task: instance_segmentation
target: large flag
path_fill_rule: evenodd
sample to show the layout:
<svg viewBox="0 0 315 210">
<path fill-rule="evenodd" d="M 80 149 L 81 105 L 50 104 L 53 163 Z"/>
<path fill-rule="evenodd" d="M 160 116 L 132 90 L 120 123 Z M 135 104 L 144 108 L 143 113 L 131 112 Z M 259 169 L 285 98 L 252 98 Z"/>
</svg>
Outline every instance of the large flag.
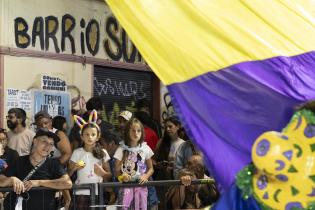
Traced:
<svg viewBox="0 0 315 210">
<path fill-rule="evenodd" d="M 294 107 L 298 104 L 315 98 L 315 29 L 315 1 L 249 0 L 242 1 L 232 0 L 106 0 L 112 11 L 154 72 L 169 89 L 176 111 L 179 115 L 189 135 L 200 148 L 205 155 L 207 165 L 211 172 L 224 189 L 230 186 L 234 179 L 237 172 L 251 161 L 251 147 L 254 140 L 263 132 L 269 130 L 279 130 L 287 123 Z"/>
</svg>

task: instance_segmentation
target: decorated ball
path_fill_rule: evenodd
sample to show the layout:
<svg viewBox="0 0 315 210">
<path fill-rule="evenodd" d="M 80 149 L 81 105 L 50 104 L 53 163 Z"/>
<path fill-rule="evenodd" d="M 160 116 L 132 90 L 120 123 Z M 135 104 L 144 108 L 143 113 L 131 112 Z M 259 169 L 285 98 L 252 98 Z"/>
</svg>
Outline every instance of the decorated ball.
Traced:
<svg viewBox="0 0 315 210">
<path fill-rule="evenodd" d="M 265 205 L 274 209 L 289 209 L 293 208 L 308 209 L 308 205 L 315 200 L 315 125 L 309 123 L 303 115 L 293 119 L 285 129 L 281 132 L 266 132 L 257 138 L 252 148 L 252 159 L 257 171 L 253 178 L 253 186 L 254 192 L 259 201 Z"/>
</svg>

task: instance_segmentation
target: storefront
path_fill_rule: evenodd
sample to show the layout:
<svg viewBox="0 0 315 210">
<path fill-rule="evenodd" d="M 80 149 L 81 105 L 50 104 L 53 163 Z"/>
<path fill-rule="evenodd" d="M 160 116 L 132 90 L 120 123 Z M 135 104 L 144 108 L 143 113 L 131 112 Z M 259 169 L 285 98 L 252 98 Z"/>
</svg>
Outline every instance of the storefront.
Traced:
<svg viewBox="0 0 315 210">
<path fill-rule="evenodd" d="M 136 48 L 132 43 L 107 6 L 104 1 L 92 0 L 77 0 L 71 1 L 57 0 L 53 1 L 43 0 L 24 1 L 20 0 L 0 0 L 1 9 L 0 18 L 0 91 L 1 96 L 0 107 L 0 127 L 5 126 L 5 116 L 10 107 L 21 107 L 27 111 L 29 123 L 33 122 L 33 114 L 41 109 L 46 109 L 51 115 L 63 115 L 70 119 L 71 108 L 77 110 L 84 108 L 86 101 L 92 96 L 101 96 L 105 105 L 103 114 L 105 118 L 113 124 L 120 110 L 128 109 L 132 111 L 135 101 L 142 98 L 152 101 L 153 115 L 156 119 L 160 119 L 160 82 L 147 66 Z"/>
</svg>

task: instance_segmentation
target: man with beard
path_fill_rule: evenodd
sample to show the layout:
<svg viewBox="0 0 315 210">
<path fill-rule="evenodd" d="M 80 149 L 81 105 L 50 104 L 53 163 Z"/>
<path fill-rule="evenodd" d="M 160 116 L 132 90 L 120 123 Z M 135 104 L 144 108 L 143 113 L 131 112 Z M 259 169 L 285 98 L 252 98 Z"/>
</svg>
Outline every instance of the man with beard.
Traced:
<svg viewBox="0 0 315 210">
<path fill-rule="evenodd" d="M 26 127 L 26 113 L 23 109 L 19 108 L 12 108 L 8 111 L 8 115 L 6 116 L 7 120 L 7 126 L 10 130 L 8 133 L 8 146 L 12 149 L 17 151 L 20 157 L 21 156 L 28 155 L 30 154 L 32 142 L 35 135 L 35 133 Z"/>
</svg>

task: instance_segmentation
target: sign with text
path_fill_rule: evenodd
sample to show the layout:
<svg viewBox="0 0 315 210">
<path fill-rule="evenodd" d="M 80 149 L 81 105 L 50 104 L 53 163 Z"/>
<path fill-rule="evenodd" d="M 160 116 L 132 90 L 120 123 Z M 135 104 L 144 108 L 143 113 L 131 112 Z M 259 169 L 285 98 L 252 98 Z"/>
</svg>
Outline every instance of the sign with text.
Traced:
<svg viewBox="0 0 315 210">
<path fill-rule="evenodd" d="M 42 75 L 44 76 L 41 76 L 41 86 L 43 90 L 47 90 L 62 91 L 67 91 L 67 86 L 65 81 L 57 77 L 50 76 L 46 75 Z"/>
<path fill-rule="evenodd" d="M 77 0 L 73 1 L 57 0 L 52 1 L 46 0 L 38 0 L 32 1 L 34 4 L 27 1 L 15 0 L 0 1 L 1 7 L 3 14 L 1 18 L 6 20 L 2 28 L 8 29 L 0 33 L 0 37 L 7 37 L 2 45 L 8 47 L 14 46 L 18 48 L 58 54 L 64 54 L 91 57 L 131 63 L 144 63 L 143 58 L 122 27 L 112 13 L 109 7 L 103 1 Z M 36 3 L 36 9 L 33 8 Z"/>
<path fill-rule="evenodd" d="M 21 108 L 25 110 L 26 112 L 30 112 L 31 110 L 31 92 L 26 90 L 22 90 L 10 88 L 8 88 L 6 92 L 7 92 L 7 101 L 6 105 L 7 109 L 8 110 L 12 108 Z"/>
<path fill-rule="evenodd" d="M 34 92 L 33 90 L 34 106 L 34 114 L 35 114 L 39 111 L 44 110 L 46 111 L 53 117 L 58 115 L 63 116 L 66 118 L 68 123 L 70 123 L 70 114 L 71 116 L 70 103 L 71 103 L 70 94 L 66 92 L 54 91 L 39 90 L 35 90 Z"/>
</svg>

